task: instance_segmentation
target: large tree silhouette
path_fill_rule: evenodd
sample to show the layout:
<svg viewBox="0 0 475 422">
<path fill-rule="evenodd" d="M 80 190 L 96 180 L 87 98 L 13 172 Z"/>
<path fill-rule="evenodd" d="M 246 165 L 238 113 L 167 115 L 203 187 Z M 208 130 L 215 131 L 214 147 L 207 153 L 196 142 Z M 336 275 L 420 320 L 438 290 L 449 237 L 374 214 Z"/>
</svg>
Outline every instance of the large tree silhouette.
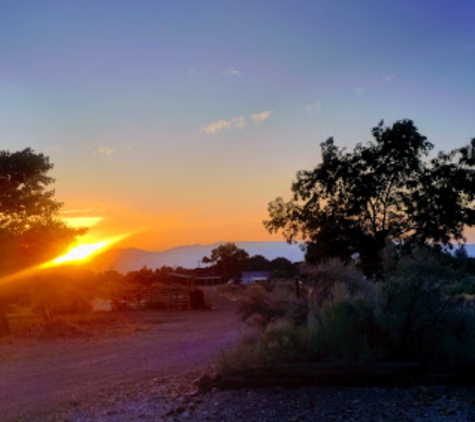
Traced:
<svg viewBox="0 0 475 422">
<path fill-rule="evenodd" d="M 239 278 L 245 264 L 249 258 L 248 253 L 243 249 L 239 248 L 233 243 L 225 243 L 213 249 L 210 257 L 204 257 L 202 261 L 205 263 L 212 263 L 224 279 L 234 278 Z"/>
<path fill-rule="evenodd" d="M 401 120 L 387 128 L 382 121 L 371 131 L 375 140 L 364 145 L 360 144 L 350 153 L 336 146 L 332 137 L 321 144 L 322 162 L 312 170 L 298 171 L 296 180 L 292 185 L 292 199 L 286 203 L 280 196 L 268 205 L 270 219 L 263 223 L 269 232 L 281 231 L 288 242 L 303 238 L 307 243 L 307 261 L 316 262 L 332 257 L 339 257 L 347 261 L 355 253 L 359 254 L 362 269 L 368 274 L 377 274 L 379 263 L 378 257 L 387 240 L 406 245 L 414 243 L 424 244 L 435 243 L 446 245 L 452 242 L 464 243 L 463 231 L 465 226 L 472 226 L 475 222 L 475 137 L 467 146 L 445 153 L 439 152 L 433 159 L 428 159 L 428 155 L 433 146 L 418 130 L 411 120 Z"/>
<path fill-rule="evenodd" d="M 75 229 L 68 226 L 56 217 L 62 204 L 56 201 L 54 197 L 54 190 L 48 188 L 55 181 L 47 174 L 54 166 L 49 162 L 49 158 L 30 149 L 30 147 L 18 152 L 0 151 L 0 277 L 40 263 L 52 258 L 63 250 L 79 235 L 84 233 L 84 229 Z M 0 335 L 8 330 L 5 313 L 5 305 L 18 294 L 17 289 L 0 284 Z"/>
</svg>

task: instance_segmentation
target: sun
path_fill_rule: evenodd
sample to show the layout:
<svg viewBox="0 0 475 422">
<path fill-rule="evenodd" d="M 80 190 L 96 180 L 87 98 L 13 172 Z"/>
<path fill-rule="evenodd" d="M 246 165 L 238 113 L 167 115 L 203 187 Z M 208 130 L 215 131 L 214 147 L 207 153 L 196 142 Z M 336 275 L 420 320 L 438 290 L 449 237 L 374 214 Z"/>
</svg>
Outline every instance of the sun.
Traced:
<svg viewBox="0 0 475 422">
<path fill-rule="evenodd" d="M 56 266 L 66 264 L 81 264 L 94 256 L 101 251 L 125 238 L 128 235 L 121 235 L 97 242 L 80 244 L 70 249 L 64 254 L 42 265 L 43 268 Z"/>
<path fill-rule="evenodd" d="M 97 252 L 101 250 L 107 246 L 110 242 L 109 240 L 105 240 L 105 241 L 88 244 L 82 244 L 75 247 L 71 249 L 63 255 L 51 261 L 52 265 L 65 263 L 71 261 L 81 261 L 86 260 L 91 257 Z"/>
<path fill-rule="evenodd" d="M 64 265 L 69 265 L 74 264 L 79 265 L 86 262 L 95 255 L 107 248 L 119 242 L 130 235 L 133 232 L 113 237 L 94 243 L 83 243 L 70 249 L 64 254 L 50 261 L 44 263 L 38 266 L 32 267 L 4 277 L 0 277 L 0 285 L 18 280 L 25 277 L 30 276 L 36 272 L 47 269 Z"/>
</svg>

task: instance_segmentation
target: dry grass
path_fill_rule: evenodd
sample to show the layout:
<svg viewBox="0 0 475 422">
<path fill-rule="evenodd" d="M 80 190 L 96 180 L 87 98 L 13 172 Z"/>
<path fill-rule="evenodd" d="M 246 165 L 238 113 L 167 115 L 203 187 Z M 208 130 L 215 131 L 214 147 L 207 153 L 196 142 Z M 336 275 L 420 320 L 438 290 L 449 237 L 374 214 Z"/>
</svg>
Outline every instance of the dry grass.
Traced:
<svg viewBox="0 0 475 422">
<path fill-rule="evenodd" d="M 77 314 L 52 318 L 52 321 L 46 321 L 39 315 L 35 313 L 29 308 L 18 308 L 8 315 L 8 318 L 12 333 L 10 338 L 21 339 L 53 340 L 58 339 L 76 338 L 85 339 L 93 339 L 126 335 L 130 334 L 134 332 L 147 330 L 153 325 L 164 322 L 163 315 L 159 315 L 149 312 L 100 313 Z"/>
</svg>

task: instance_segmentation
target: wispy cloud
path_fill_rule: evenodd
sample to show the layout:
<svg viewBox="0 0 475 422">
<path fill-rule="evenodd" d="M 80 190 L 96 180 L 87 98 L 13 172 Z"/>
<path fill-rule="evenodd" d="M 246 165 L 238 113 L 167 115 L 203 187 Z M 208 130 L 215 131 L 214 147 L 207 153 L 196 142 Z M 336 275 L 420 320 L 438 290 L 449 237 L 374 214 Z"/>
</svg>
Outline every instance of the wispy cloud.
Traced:
<svg viewBox="0 0 475 422">
<path fill-rule="evenodd" d="M 306 110 L 309 112 L 307 113 L 313 114 L 313 113 L 318 111 L 322 108 L 322 104 L 319 102 L 315 102 L 315 103 L 307 105 L 306 108 Z"/>
<path fill-rule="evenodd" d="M 197 73 L 196 69 L 193 68 L 188 70 L 187 75 L 188 77 L 193 78 L 197 76 L 198 75 L 198 71 Z"/>
<path fill-rule="evenodd" d="M 206 125 L 201 127 L 201 131 L 209 135 L 213 135 L 225 130 L 229 130 L 241 128 L 245 128 L 248 124 L 248 120 L 243 115 L 238 117 L 234 117 L 228 120 L 223 119 L 215 121 L 213 121 Z M 263 112 L 251 115 L 250 118 L 254 124 L 258 124 L 266 120 L 270 115 L 272 111 L 263 111 Z"/>
<path fill-rule="evenodd" d="M 384 75 L 383 78 L 382 78 L 384 82 L 389 82 L 395 78 L 396 77 L 392 74 L 386 74 L 388 75 Z"/>
<path fill-rule="evenodd" d="M 245 117 L 241 116 L 239 117 L 235 117 L 229 120 L 222 119 L 217 121 L 211 122 L 207 125 L 201 128 L 202 132 L 209 134 L 215 134 L 224 130 L 229 130 L 235 128 L 244 128 L 247 124 Z"/>
<path fill-rule="evenodd" d="M 103 221 L 105 217 L 99 216 L 92 216 L 90 217 L 63 217 L 62 220 L 68 225 L 74 228 L 88 227 L 92 227 L 97 225 Z"/>
<path fill-rule="evenodd" d="M 62 214 L 86 214 L 102 212 L 102 209 L 92 208 L 77 208 L 79 209 L 74 209 L 60 210 L 59 213 Z"/>
<path fill-rule="evenodd" d="M 355 90 L 355 93 L 358 95 L 363 95 L 365 93 L 365 89 L 361 87 L 357 87 Z"/>
<path fill-rule="evenodd" d="M 110 159 L 115 152 L 116 150 L 115 148 L 103 145 L 93 149 L 92 154 L 95 156 L 106 159 Z"/>
<path fill-rule="evenodd" d="M 237 77 L 241 77 L 243 72 L 233 67 L 230 67 L 230 68 L 222 72 L 223 77 L 224 76 Z"/>
<path fill-rule="evenodd" d="M 236 117 L 231 120 L 231 126 L 233 127 L 242 128 L 247 126 L 247 123 L 245 117 L 241 116 L 240 117 Z"/>
<path fill-rule="evenodd" d="M 252 121 L 256 124 L 258 124 L 264 121 L 270 116 L 271 112 L 272 111 L 267 110 L 256 114 L 251 115 L 251 117 Z"/>
</svg>

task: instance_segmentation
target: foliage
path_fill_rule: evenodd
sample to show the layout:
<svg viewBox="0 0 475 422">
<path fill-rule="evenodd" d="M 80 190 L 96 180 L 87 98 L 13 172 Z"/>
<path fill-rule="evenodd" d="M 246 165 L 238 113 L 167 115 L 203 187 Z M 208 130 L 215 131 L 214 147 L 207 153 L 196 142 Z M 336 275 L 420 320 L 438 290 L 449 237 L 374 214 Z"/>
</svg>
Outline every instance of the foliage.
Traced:
<svg viewBox="0 0 475 422">
<path fill-rule="evenodd" d="M 316 303 L 320 305 L 328 299 L 333 290 L 336 283 L 340 282 L 353 291 L 360 289 L 363 279 L 363 274 L 358 270 L 353 262 L 345 263 L 337 258 L 333 258 L 317 265 L 313 265 L 306 263 L 302 263 L 300 267 L 301 277 L 309 287 L 309 294 L 308 298 L 311 303 Z"/>
<path fill-rule="evenodd" d="M 307 309 L 305 301 L 300 299 L 295 296 L 293 283 L 280 283 L 267 290 L 263 285 L 257 284 L 253 284 L 246 289 L 240 300 L 238 309 L 237 311 L 242 320 L 247 322 L 251 325 L 264 329 L 270 323 L 279 319 L 288 319 L 298 324 L 304 324 L 306 320 Z"/>
<path fill-rule="evenodd" d="M 295 276 L 297 273 L 297 269 L 295 265 L 289 260 L 283 257 L 279 257 L 269 261 L 268 259 L 261 255 L 254 255 L 245 260 L 242 270 L 247 271 L 271 271 L 271 278 L 289 278 Z"/>
<path fill-rule="evenodd" d="M 466 146 L 447 153 L 440 152 L 431 161 L 426 158 L 433 146 L 417 129 L 411 120 L 401 120 L 388 127 L 381 123 L 371 131 L 375 141 L 364 145 L 358 144 L 351 154 L 336 146 L 332 138 L 321 144 L 322 162 L 312 170 L 299 171 L 292 187 L 293 198 L 286 203 L 281 197 L 270 203 L 268 208 L 270 219 L 263 223 L 270 233 L 281 231 L 289 243 L 301 237 L 307 242 L 307 260 L 314 263 L 333 257 L 349 261 L 354 253 L 359 253 L 363 270 L 367 275 L 379 274 L 381 270 L 379 256 L 388 239 L 401 243 L 440 243 L 446 245 L 452 241 L 463 242 L 463 228 L 475 224 L 475 210 L 473 206 L 475 195 L 475 138 Z"/>
<path fill-rule="evenodd" d="M 255 255 L 250 257 L 249 257 L 244 264 L 243 269 L 245 271 L 267 271 L 271 269 L 271 264 L 269 260 L 263 256 L 261 255 Z"/>
<path fill-rule="evenodd" d="M 211 256 L 202 258 L 203 263 L 212 263 L 225 279 L 238 278 L 241 276 L 241 272 L 245 264 L 249 257 L 248 253 L 243 249 L 239 248 L 233 243 L 226 243 L 214 248 L 211 252 Z"/>
<path fill-rule="evenodd" d="M 313 360 L 324 360 L 363 361 L 385 359 L 378 352 L 378 343 L 376 339 L 376 325 L 372 305 L 377 306 L 377 301 L 373 302 L 366 297 L 356 299 L 353 295 L 350 295 L 344 284 L 338 283 L 333 286 L 332 294 L 322 307 L 313 308 L 311 328 L 311 352 Z"/>
<path fill-rule="evenodd" d="M 45 320 L 50 320 L 57 316 L 81 313 L 88 313 L 92 311 L 91 299 L 95 289 L 94 276 L 90 271 L 74 267 L 67 267 L 63 268 L 54 268 L 37 275 L 26 281 L 32 309 L 42 314 Z"/>
<path fill-rule="evenodd" d="M 0 151 L 0 277 L 46 261 L 56 256 L 60 253 L 80 235 L 84 233 L 85 229 L 75 229 L 68 226 L 56 217 L 62 204 L 54 200 L 54 191 L 48 188 L 55 181 L 47 174 L 54 166 L 49 162 L 49 158 L 30 149 L 30 147 L 18 152 Z M 8 330 L 5 308 L 6 304 L 17 299 L 18 291 L 12 291 L 10 287 L 0 286 L 0 335 L 5 334 Z"/>
<path fill-rule="evenodd" d="M 466 308 L 459 296 L 466 291 L 468 279 L 464 279 L 464 274 L 455 271 L 435 253 L 427 248 L 418 248 L 410 255 L 403 255 L 393 268 L 387 270 L 388 280 L 383 284 L 380 321 L 382 329 L 386 329 L 388 334 L 393 334 L 389 342 L 391 358 L 405 359 L 409 356 L 416 356 L 422 359 L 450 360 L 470 357 L 475 358 L 475 316 L 474 309 Z"/>
<path fill-rule="evenodd" d="M 235 301 L 241 298 L 247 289 L 247 286 L 241 284 L 227 283 L 226 284 L 222 284 L 217 287 L 217 292 L 218 290 L 219 295 L 226 297 L 231 300 Z"/>
<path fill-rule="evenodd" d="M 280 257 L 274 259 L 270 262 L 271 278 L 288 278 L 295 277 L 298 272 L 297 266 L 293 264 L 290 260 Z"/>
<path fill-rule="evenodd" d="M 475 311 L 467 307 L 458 299 L 464 288 L 464 283 L 453 277 L 458 275 L 432 251 L 425 249 L 415 249 L 411 255 L 407 254 L 385 259 L 385 280 L 377 283 L 364 279 L 357 289 L 352 292 L 342 283 L 337 283 L 334 287 L 331 297 L 319 307 L 313 309 L 316 322 L 314 327 L 315 353 L 320 358 L 339 358 L 349 360 L 384 360 L 401 361 L 448 362 L 460 359 L 475 359 Z"/>
<path fill-rule="evenodd" d="M 260 352 L 265 358 L 267 363 L 296 361 L 306 357 L 308 345 L 308 331 L 305 326 L 295 323 L 287 319 L 279 319 L 272 322 L 266 327 L 260 340 Z"/>
<path fill-rule="evenodd" d="M 220 373 L 224 375 L 256 366 L 266 360 L 266 357 L 260 351 L 260 339 L 262 334 L 256 331 L 244 333 L 242 337 L 238 341 L 232 348 L 225 350 L 221 350 L 218 361 L 219 369 Z"/>
<path fill-rule="evenodd" d="M 259 332 L 247 332 L 232 349 L 221 352 L 219 359 L 219 366 L 221 373 L 226 374 L 245 369 L 262 364 L 269 364 L 280 362 L 300 361 L 309 356 L 308 347 L 309 342 L 308 331 L 304 327 L 296 325 L 286 319 L 278 319 L 269 324 L 265 329 Z"/>
<path fill-rule="evenodd" d="M 292 296 L 291 283 L 287 289 L 281 287 L 268 290 L 254 285 L 245 292 L 239 309 L 240 315 L 257 328 L 253 335 L 249 335 L 231 352 L 220 360 L 227 370 L 233 369 L 233 358 L 237 359 L 237 366 L 243 366 L 247 360 L 251 365 L 303 360 L 359 362 L 386 361 L 419 362 L 430 364 L 446 364 L 475 359 L 475 302 L 472 296 L 464 293 L 472 286 L 471 278 L 453 268 L 451 259 L 432 248 L 416 247 L 410 252 L 393 249 L 383 251 L 384 261 L 383 265 L 384 279 L 376 282 L 363 276 L 354 266 L 347 266 L 342 261 L 333 260 L 315 267 L 305 266 L 307 294 L 298 300 Z M 295 318 L 295 309 L 305 310 L 305 318 Z"/>
<path fill-rule="evenodd" d="M 30 148 L 18 152 L 0 151 L 0 245 L 8 245 L 8 248 L 1 247 L 0 260 L 0 271 L 4 273 L 13 271 L 45 261 L 57 255 L 67 247 L 78 235 L 83 234 L 85 230 L 71 228 L 55 217 L 62 205 L 54 199 L 54 190 L 47 189 L 55 180 L 47 175 L 53 166 L 47 157 L 42 154 L 36 154 Z"/>
</svg>

